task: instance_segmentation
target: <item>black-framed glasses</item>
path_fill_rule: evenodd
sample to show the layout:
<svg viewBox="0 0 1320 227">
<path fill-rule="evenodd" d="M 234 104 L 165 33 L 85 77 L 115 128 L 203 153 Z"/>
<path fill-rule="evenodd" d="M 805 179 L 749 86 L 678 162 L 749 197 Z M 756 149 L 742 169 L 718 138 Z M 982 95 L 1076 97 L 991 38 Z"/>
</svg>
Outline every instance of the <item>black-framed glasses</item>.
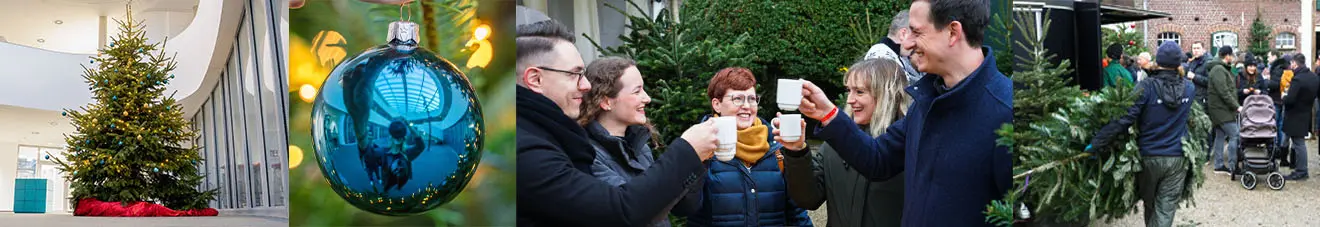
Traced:
<svg viewBox="0 0 1320 227">
<path fill-rule="evenodd" d="M 749 104 L 753 106 L 757 106 L 759 99 L 756 95 L 725 95 L 724 98 L 734 104 L 740 106 L 745 104 Z"/>
<path fill-rule="evenodd" d="M 583 73 L 584 72 L 579 72 L 564 70 L 556 69 L 542 66 L 538 66 L 534 68 L 537 68 L 543 70 L 562 73 L 568 74 L 570 78 L 571 79 L 580 83 L 582 78 L 584 78 Z"/>
</svg>

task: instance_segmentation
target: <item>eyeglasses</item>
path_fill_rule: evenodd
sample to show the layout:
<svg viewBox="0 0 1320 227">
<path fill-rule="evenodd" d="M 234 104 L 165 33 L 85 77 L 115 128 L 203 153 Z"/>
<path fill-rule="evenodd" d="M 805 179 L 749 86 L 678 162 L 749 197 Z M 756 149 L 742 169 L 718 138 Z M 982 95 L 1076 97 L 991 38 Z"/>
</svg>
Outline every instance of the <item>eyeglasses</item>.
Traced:
<svg viewBox="0 0 1320 227">
<path fill-rule="evenodd" d="M 571 79 L 579 83 L 580 83 L 583 77 L 583 73 L 582 72 L 578 72 L 556 69 L 542 66 L 538 66 L 534 68 L 537 68 L 543 70 L 562 73 L 568 74 L 570 78 Z"/>
<path fill-rule="evenodd" d="M 757 106 L 759 99 L 756 95 L 728 95 L 723 98 L 738 106 L 746 104 L 750 104 L 752 106 Z"/>
</svg>

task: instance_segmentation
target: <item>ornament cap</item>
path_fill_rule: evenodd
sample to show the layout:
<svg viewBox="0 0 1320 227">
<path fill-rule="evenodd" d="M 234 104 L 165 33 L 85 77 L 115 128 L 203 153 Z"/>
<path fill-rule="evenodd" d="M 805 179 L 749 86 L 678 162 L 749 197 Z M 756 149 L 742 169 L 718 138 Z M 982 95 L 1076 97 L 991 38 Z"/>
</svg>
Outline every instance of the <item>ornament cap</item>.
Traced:
<svg viewBox="0 0 1320 227">
<path fill-rule="evenodd" d="M 418 25 L 415 23 L 407 21 L 396 21 L 390 23 L 389 28 L 388 39 L 388 43 L 397 45 L 401 44 L 406 45 L 416 45 L 419 40 L 419 32 Z"/>
</svg>

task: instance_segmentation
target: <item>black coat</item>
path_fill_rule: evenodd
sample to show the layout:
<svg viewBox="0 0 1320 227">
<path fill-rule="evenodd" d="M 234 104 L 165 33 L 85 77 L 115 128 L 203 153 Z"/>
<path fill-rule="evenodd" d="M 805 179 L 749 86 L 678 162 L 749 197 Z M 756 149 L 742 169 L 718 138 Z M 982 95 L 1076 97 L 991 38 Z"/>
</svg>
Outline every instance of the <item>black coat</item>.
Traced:
<svg viewBox="0 0 1320 227">
<path fill-rule="evenodd" d="M 1238 101 L 1241 104 L 1245 99 L 1245 98 L 1254 93 L 1243 93 L 1242 90 L 1244 89 L 1259 90 L 1263 94 L 1267 94 L 1268 90 L 1267 85 L 1269 84 L 1262 76 L 1258 74 L 1253 76 L 1246 73 L 1244 68 L 1244 71 L 1238 73 L 1237 85 Z M 1257 72 L 1260 73 L 1259 69 Z"/>
<path fill-rule="evenodd" d="M 1208 63 L 1216 60 L 1208 55 L 1210 54 L 1205 54 L 1195 58 L 1188 63 L 1183 64 L 1186 73 L 1194 73 L 1195 77 L 1191 79 L 1195 86 L 1197 100 L 1204 102 L 1208 93 L 1209 78 L 1207 74 L 1208 67 L 1204 67 Z"/>
<path fill-rule="evenodd" d="M 619 186 L 614 186 L 591 175 L 591 165 L 595 157 L 595 151 L 589 142 L 587 132 L 562 112 L 560 108 L 544 96 L 519 86 L 516 93 L 517 117 L 517 220 L 519 226 L 639 226 L 649 224 L 688 189 L 695 185 L 705 171 L 699 158 L 688 143 L 681 138 L 674 141 L 665 153 L 641 175 L 631 178 L 629 182 Z"/>
<path fill-rule="evenodd" d="M 1283 99 L 1285 106 L 1283 132 L 1291 136 L 1305 136 L 1311 127 L 1311 111 L 1317 98 L 1317 91 L 1320 90 L 1320 78 L 1316 74 L 1305 68 L 1296 69 L 1289 88 Z"/>
</svg>

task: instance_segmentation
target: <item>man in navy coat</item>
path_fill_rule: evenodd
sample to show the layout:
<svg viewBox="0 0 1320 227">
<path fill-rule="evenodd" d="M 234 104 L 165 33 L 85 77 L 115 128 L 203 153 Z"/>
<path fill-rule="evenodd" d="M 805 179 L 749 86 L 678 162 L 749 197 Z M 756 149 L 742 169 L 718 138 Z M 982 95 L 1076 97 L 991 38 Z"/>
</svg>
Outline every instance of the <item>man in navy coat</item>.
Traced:
<svg viewBox="0 0 1320 227">
<path fill-rule="evenodd" d="M 901 46 L 912 51 L 911 57 L 919 71 L 928 73 L 905 90 L 915 99 L 905 118 L 894 123 L 879 137 L 871 137 L 835 106 L 820 88 L 809 82 L 804 83 L 803 99 L 799 108 L 803 115 L 821 121 L 822 126 L 816 134 L 836 150 L 844 160 L 870 179 L 887 179 L 903 173 L 906 180 L 902 219 L 904 226 L 989 226 L 983 213 L 987 204 L 1002 197 L 1011 187 L 1012 158 L 1006 147 L 996 145 L 997 136 L 994 131 L 1012 120 L 1012 81 L 997 70 L 991 49 L 982 45 L 984 30 L 990 18 L 988 4 L 981 0 L 918 0 L 911 4 L 909 25 L 911 32 Z M 808 154 L 804 140 L 793 143 L 780 141 L 786 145 L 784 154 L 797 157 Z"/>
</svg>

